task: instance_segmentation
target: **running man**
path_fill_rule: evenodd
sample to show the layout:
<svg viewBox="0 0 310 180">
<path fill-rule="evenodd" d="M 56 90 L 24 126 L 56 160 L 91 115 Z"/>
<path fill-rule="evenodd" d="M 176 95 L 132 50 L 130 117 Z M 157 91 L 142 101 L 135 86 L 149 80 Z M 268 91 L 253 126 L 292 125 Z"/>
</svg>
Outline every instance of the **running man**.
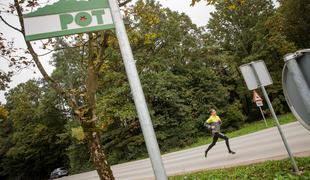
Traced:
<svg viewBox="0 0 310 180">
<path fill-rule="evenodd" d="M 205 157 L 207 157 L 207 155 L 210 149 L 215 145 L 218 140 L 218 138 L 220 138 L 224 139 L 229 153 L 231 154 L 235 154 L 235 152 L 230 149 L 229 140 L 229 138 L 225 135 L 220 132 L 220 127 L 222 123 L 221 119 L 219 117 L 214 109 L 211 109 L 210 114 L 211 112 L 211 115 L 208 120 L 204 123 L 205 126 L 210 125 L 211 127 L 213 137 L 213 141 L 212 142 L 206 150 L 205 153 Z"/>
</svg>

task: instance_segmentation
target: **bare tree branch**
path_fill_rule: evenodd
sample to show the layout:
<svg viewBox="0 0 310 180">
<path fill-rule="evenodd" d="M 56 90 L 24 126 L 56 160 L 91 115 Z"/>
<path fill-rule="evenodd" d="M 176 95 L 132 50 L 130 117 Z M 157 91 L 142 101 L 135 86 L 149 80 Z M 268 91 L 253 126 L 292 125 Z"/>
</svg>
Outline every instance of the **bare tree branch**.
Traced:
<svg viewBox="0 0 310 180">
<path fill-rule="evenodd" d="M 72 48 L 78 48 L 82 46 L 85 46 L 83 45 L 80 46 L 66 47 L 54 49 L 48 49 L 49 51 L 45 53 L 37 55 L 40 57 L 40 56 L 44 56 L 54 52 L 67 49 Z"/>
<path fill-rule="evenodd" d="M 119 7 L 120 7 L 124 6 L 132 1 L 133 0 L 126 0 L 122 2 L 119 1 Z"/>
<path fill-rule="evenodd" d="M 0 57 L 7 61 L 9 65 L 10 61 L 11 63 L 10 59 L 5 56 L 1 55 L 0 56 Z"/>
<path fill-rule="evenodd" d="M 40 57 L 40 56 L 44 56 L 53 52 L 54 52 L 67 49 L 72 48 L 77 48 L 82 47 L 83 48 L 83 52 L 86 45 L 87 45 L 88 41 L 85 41 L 82 45 L 74 46 L 69 46 L 61 48 L 53 49 L 46 49 L 50 51 L 47 52 L 42 54 L 37 55 Z"/>
<path fill-rule="evenodd" d="M 8 26 L 13 29 L 21 33 L 23 32 L 19 29 L 15 27 L 10 24 L 0 15 L 0 19 Z"/>
</svg>

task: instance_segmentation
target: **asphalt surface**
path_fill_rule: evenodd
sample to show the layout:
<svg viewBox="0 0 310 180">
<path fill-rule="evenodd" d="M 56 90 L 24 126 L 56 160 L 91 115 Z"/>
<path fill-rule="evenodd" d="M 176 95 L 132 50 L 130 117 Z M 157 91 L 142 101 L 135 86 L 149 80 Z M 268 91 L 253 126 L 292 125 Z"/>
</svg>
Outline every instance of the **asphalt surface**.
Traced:
<svg viewBox="0 0 310 180">
<path fill-rule="evenodd" d="M 204 145 L 199 147 L 167 154 L 162 156 L 166 171 L 169 176 L 207 169 L 213 169 L 229 167 L 254 163 L 274 159 L 282 159 L 288 157 L 286 150 L 279 134 L 278 130 L 274 127 L 250 134 L 230 139 L 231 149 L 237 152 L 235 155 L 228 154 L 225 144 L 223 141 L 217 143 L 209 153 L 207 158 L 204 157 L 204 151 L 208 145 Z M 155 179 L 153 173 L 150 161 L 149 159 L 135 161 L 112 166 L 112 169 L 116 179 L 121 180 L 142 180 Z M 310 133 L 297 122 L 287 124 L 282 126 L 283 130 L 291 149 L 295 156 L 310 156 Z M 96 171 L 92 171 L 84 173 L 61 178 L 63 180 L 100 180 Z"/>
</svg>

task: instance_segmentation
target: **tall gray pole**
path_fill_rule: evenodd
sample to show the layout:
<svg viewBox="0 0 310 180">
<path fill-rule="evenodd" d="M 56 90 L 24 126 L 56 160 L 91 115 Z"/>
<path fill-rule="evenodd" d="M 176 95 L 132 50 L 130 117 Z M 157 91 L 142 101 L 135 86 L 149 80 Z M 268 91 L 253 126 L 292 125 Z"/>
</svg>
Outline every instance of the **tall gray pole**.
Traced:
<svg viewBox="0 0 310 180">
<path fill-rule="evenodd" d="M 270 101 L 266 90 L 264 86 L 261 86 L 261 89 L 263 93 L 269 108 L 272 115 L 276 123 L 276 125 L 278 129 L 280 135 L 287 151 L 291 160 L 292 165 L 296 174 L 300 175 L 300 172 L 298 168 L 294 158 L 292 154 L 289 146 L 284 135 L 281 127 L 279 122 L 272 105 Z"/>
<path fill-rule="evenodd" d="M 141 84 L 139 78 L 135 63 L 132 52 L 129 42 L 124 24 L 121 16 L 117 0 L 109 0 L 111 11 L 112 16 L 116 30 L 116 33 L 118 40 L 122 56 L 126 71 L 129 82 L 133 96 L 140 123 L 145 141 L 148 152 L 152 165 L 155 176 L 157 180 L 167 180 L 167 177 L 162 161 L 159 148 L 154 130 L 150 116 L 145 99 Z"/>
</svg>

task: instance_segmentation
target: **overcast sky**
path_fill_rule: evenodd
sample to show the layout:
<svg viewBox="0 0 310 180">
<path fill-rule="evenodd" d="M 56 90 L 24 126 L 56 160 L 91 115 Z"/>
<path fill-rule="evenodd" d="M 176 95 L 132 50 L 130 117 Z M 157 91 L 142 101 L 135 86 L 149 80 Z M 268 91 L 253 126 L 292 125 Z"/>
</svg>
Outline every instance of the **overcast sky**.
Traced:
<svg viewBox="0 0 310 180">
<path fill-rule="evenodd" d="M 206 25 L 210 17 L 210 12 L 214 11 L 214 7 L 208 6 L 204 3 L 198 3 L 193 7 L 190 6 L 191 0 L 157 0 L 164 6 L 162 7 L 167 7 L 175 11 L 182 12 L 186 14 L 192 19 L 193 23 L 197 24 L 198 26 L 202 26 Z M 10 88 L 14 88 L 20 83 L 26 82 L 30 79 L 42 77 L 36 68 L 26 69 L 16 73 L 12 80 L 10 84 Z M 7 39 L 14 39 L 15 44 L 16 44 L 20 47 L 25 47 L 22 37 L 19 33 L 13 30 L 8 27 L 0 20 L 0 32 L 4 34 Z M 49 65 L 50 54 L 49 56 L 45 56 L 41 58 L 41 61 L 48 73 L 50 73 L 53 71 L 53 67 Z M 11 24 L 18 27 L 18 22 L 17 17 L 2 13 L 0 14 Z M 8 63 L 6 60 L 0 58 L 0 71 L 3 71 L 7 72 L 9 70 Z M 7 5 L 14 0 L 0 0 L 0 9 Z M 0 102 L 5 103 L 4 91 L 0 91 Z M 38 47 L 36 47 L 36 51 L 40 54 L 40 52 L 44 52 Z M 41 0 L 41 2 L 47 2 L 47 0 Z"/>
</svg>

